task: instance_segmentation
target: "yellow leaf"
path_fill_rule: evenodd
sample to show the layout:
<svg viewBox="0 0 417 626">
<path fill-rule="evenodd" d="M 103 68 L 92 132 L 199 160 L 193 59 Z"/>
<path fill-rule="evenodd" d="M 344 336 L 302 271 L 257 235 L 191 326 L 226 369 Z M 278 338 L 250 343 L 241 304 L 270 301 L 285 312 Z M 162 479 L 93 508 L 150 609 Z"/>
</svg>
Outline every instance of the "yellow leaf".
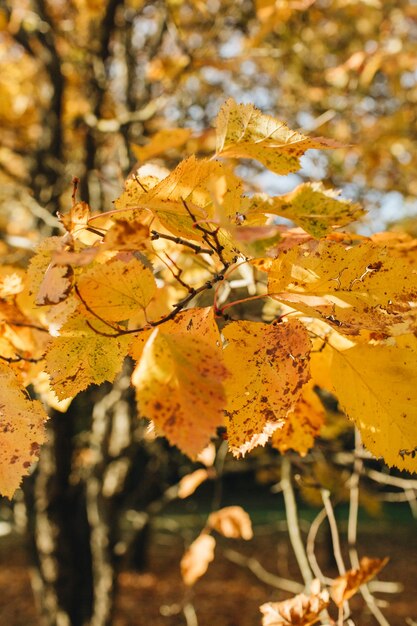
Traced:
<svg viewBox="0 0 417 626">
<path fill-rule="evenodd" d="M 417 338 L 413 335 L 397 338 L 397 345 L 359 345 L 344 351 L 334 351 L 332 367 L 334 390 L 344 411 L 355 422 L 361 433 L 365 446 L 377 457 L 382 457 L 388 465 L 413 472 L 417 471 L 416 443 L 417 439 Z"/>
<path fill-rule="evenodd" d="M 60 336 L 53 339 L 45 357 L 46 364 L 45 368 L 50 377 L 52 388 L 60 400 L 74 396 L 92 384 L 100 384 L 105 381 L 112 381 L 121 369 L 124 358 L 128 352 L 129 345 L 133 338 L 131 334 L 112 338 L 98 333 L 112 333 L 111 329 L 92 316 L 84 315 L 79 309 L 62 328 Z M 92 329 L 87 322 L 91 323 Z M 94 327 L 98 332 L 93 331 Z"/>
<path fill-rule="evenodd" d="M 263 113 L 251 104 L 237 104 L 231 97 L 221 108 L 216 121 L 217 142 L 216 151 L 218 156 L 256 159 L 269 169 L 278 174 L 286 174 L 298 170 L 300 166 L 299 159 L 309 148 L 325 149 L 339 146 L 334 142 L 321 138 L 310 138 L 288 128 L 285 123 Z"/>
<path fill-rule="evenodd" d="M 253 533 L 251 520 L 247 512 L 241 506 L 229 506 L 213 512 L 209 516 L 207 523 L 208 526 L 228 538 L 242 538 L 246 540 L 252 539 Z"/>
<path fill-rule="evenodd" d="M 362 329 L 383 333 L 407 321 L 412 324 L 414 315 L 410 312 L 410 321 L 404 314 L 412 309 L 408 303 L 414 300 L 417 292 L 417 271 L 413 263 L 413 256 L 395 257 L 390 250 L 367 241 L 351 247 L 335 241 L 324 240 L 308 242 L 293 248 L 273 261 L 269 273 L 269 293 L 273 293 L 279 299 L 307 314 L 320 317 L 341 332 L 345 334 L 358 334 Z"/>
<path fill-rule="evenodd" d="M 156 284 L 151 270 L 144 267 L 142 263 L 135 258 L 126 263 L 118 260 L 96 265 L 82 274 L 78 282 L 78 288 L 84 302 L 97 314 L 108 321 L 124 321 L 146 309 L 156 292 Z"/>
<path fill-rule="evenodd" d="M 128 179 L 124 192 L 115 203 L 117 209 L 146 210 L 150 211 L 157 216 L 162 226 L 177 236 L 184 237 L 194 240 L 202 241 L 202 233 L 195 226 L 196 221 L 204 227 L 210 228 L 210 224 L 214 217 L 214 202 L 221 203 L 235 213 L 238 209 L 241 192 L 241 181 L 221 162 L 205 159 L 199 160 L 192 156 L 179 164 L 168 176 L 146 191 L 139 184 L 135 179 Z M 211 228 L 215 230 L 216 224 Z M 186 201 L 187 208 L 183 205 Z"/>
<path fill-rule="evenodd" d="M 260 213 L 278 215 L 293 221 L 314 237 L 319 238 L 331 232 L 336 228 L 343 226 L 358 219 L 364 212 L 360 205 L 338 198 L 339 193 L 332 190 L 326 190 L 321 183 L 303 183 L 290 193 L 279 197 L 267 198 L 255 196 L 249 199 L 249 209 L 244 215 L 248 216 Z"/>
<path fill-rule="evenodd" d="M 209 564 L 214 558 L 214 551 L 216 543 L 215 539 L 211 536 L 205 533 L 201 533 L 197 538 L 189 547 L 185 553 L 181 561 L 181 571 L 183 580 L 186 585 L 191 586 L 206 572 Z"/>
<path fill-rule="evenodd" d="M 140 414 L 154 422 L 172 444 L 177 446 L 186 454 L 194 459 L 209 442 L 210 437 L 215 435 L 216 428 L 224 423 L 225 395 L 222 384 L 228 373 L 223 363 L 220 336 L 214 317 L 212 308 L 185 310 L 173 320 L 162 324 L 153 331 L 142 351 L 139 362 L 132 375 L 132 383 L 136 388 Z"/>
<path fill-rule="evenodd" d="M 350 599 L 359 590 L 360 586 L 372 579 L 388 562 L 388 558 L 381 559 L 375 558 L 363 557 L 360 561 L 360 565 L 359 569 L 353 569 L 340 576 L 333 581 L 331 592 L 332 598 L 338 607 L 342 607 L 345 601 Z"/>
<path fill-rule="evenodd" d="M 317 437 L 324 422 L 325 412 L 324 408 L 318 396 L 313 389 L 314 383 L 310 380 L 304 386 L 293 411 L 289 413 L 282 428 L 278 429 L 273 433 L 271 443 L 273 447 L 278 449 L 282 454 L 290 449 L 294 450 L 304 457 L 314 445 L 315 436 Z"/>
<path fill-rule="evenodd" d="M 189 129 L 174 128 L 172 129 L 164 129 L 156 133 L 144 147 L 140 146 L 132 145 L 132 149 L 134 154 L 139 161 L 143 162 L 165 153 L 167 150 L 180 147 L 186 143 L 190 136 L 192 131 Z"/>
<path fill-rule="evenodd" d="M 31 401 L 25 394 L 12 370 L 8 367 L 0 363 L 0 385 L 2 392 L 0 408 L 0 493 L 10 499 L 20 484 L 22 477 L 29 473 L 29 468 L 35 460 L 40 446 L 45 440 L 44 424 L 48 417 L 39 401 Z"/>
<path fill-rule="evenodd" d="M 274 429 L 282 425 L 298 399 L 303 385 L 310 376 L 308 359 L 310 348 L 310 342 L 305 327 L 295 319 L 285 323 L 265 324 L 245 321 L 233 322 L 224 328 L 223 333 L 227 343 L 224 353 L 225 363 L 232 375 L 225 383 L 227 398 L 227 411 L 228 421 L 227 428 L 229 447 L 235 455 L 242 455 L 249 451 L 256 445 L 264 445 L 268 437 Z M 265 428 L 271 424 L 273 428 Z"/>
</svg>

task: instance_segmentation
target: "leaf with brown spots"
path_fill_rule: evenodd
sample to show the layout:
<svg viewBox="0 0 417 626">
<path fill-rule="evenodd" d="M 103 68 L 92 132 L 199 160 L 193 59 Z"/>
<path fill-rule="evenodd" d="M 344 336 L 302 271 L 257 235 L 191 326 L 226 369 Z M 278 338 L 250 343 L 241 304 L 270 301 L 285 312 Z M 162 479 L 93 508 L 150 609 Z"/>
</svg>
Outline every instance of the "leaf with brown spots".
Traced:
<svg viewBox="0 0 417 626">
<path fill-rule="evenodd" d="M 383 559 L 364 557 L 360 560 L 360 565 L 359 569 L 353 569 L 348 571 L 334 580 L 332 584 L 331 593 L 332 599 L 339 608 L 343 606 L 344 602 L 356 594 L 361 586 L 376 576 L 381 569 L 386 565 L 389 559 L 386 557 Z"/>
<path fill-rule="evenodd" d="M 285 323 L 266 324 L 246 321 L 232 322 L 222 331 L 227 343 L 224 352 L 225 364 L 232 374 L 225 384 L 227 396 L 227 427 L 229 447 L 236 456 L 243 455 L 257 445 L 265 444 L 269 435 L 277 428 L 283 425 L 288 414 L 294 408 L 304 384 L 310 377 L 309 363 L 310 341 L 305 327 L 298 320 L 291 320 Z"/>
<path fill-rule="evenodd" d="M 289 413 L 282 427 L 278 429 L 273 433 L 271 443 L 273 447 L 279 450 L 282 454 L 291 449 L 303 456 L 314 446 L 314 440 L 317 437 L 324 422 L 325 410 L 318 396 L 313 389 L 315 383 L 310 379 L 304 386 L 293 411 Z"/>
<path fill-rule="evenodd" d="M 15 375 L 9 367 L 0 363 L 0 386 L 2 390 L 0 408 L 0 493 L 11 499 L 15 491 L 19 486 L 23 476 L 29 474 L 29 468 L 36 459 L 40 445 L 45 441 L 44 424 L 48 417 L 40 402 L 29 399 Z"/>
<path fill-rule="evenodd" d="M 353 246 L 329 240 L 316 241 L 312 240 L 281 254 L 273 261 L 269 270 L 268 290 L 276 298 L 310 316 L 319 317 L 344 334 L 356 335 L 365 330 L 386 334 L 397 333 L 396 328 L 406 333 L 404 323 L 411 330 L 416 324 L 415 308 L 410 304 L 417 298 L 417 273 L 414 255 L 395 257 L 389 249 L 367 241 Z"/>
<path fill-rule="evenodd" d="M 172 444 L 178 446 L 183 452 L 195 459 L 216 432 L 216 428 L 224 423 L 225 394 L 223 383 L 229 373 L 223 363 L 220 336 L 214 317 L 213 308 L 188 309 L 181 313 L 173 320 L 165 323 L 154 329 L 141 352 L 139 361 L 132 375 L 132 382 L 136 389 L 139 411 L 142 416 L 152 420 Z"/>
<path fill-rule="evenodd" d="M 263 113 L 251 104 L 237 104 L 231 97 L 221 108 L 216 121 L 216 128 L 217 140 L 216 151 L 218 156 L 256 159 L 269 169 L 278 174 L 286 174 L 296 171 L 300 168 L 299 158 L 309 149 L 325 149 L 337 147 L 341 145 L 324 138 L 311 138 L 289 129 L 285 123 Z"/>
</svg>

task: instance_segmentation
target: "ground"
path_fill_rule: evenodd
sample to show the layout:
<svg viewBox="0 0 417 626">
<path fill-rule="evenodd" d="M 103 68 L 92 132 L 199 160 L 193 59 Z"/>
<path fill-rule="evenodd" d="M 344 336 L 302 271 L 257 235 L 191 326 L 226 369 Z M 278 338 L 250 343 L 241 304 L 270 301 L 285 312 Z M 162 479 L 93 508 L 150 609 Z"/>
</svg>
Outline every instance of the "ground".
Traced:
<svg viewBox="0 0 417 626">
<path fill-rule="evenodd" d="M 289 597 L 288 593 L 281 592 L 260 580 L 246 568 L 235 564 L 226 558 L 225 551 L 229 549 L 257 558 L 268 571 L 284 577 L 300 580 L 286 533 L 275 529 L 273 523 L 256 526 L 255 539 L 247 542 L 220 538 L 215 558 L 207 573 L 195 586 L 191 599 L 198 618 L 198 626 L 256 626 L 261 624 L 259 605 L 268 601 L 277 601 Z M 184 593 L 179 570 L 179 562 L 184 544 L 177 536 L 157 528 L 154 532 L 150 548 L 148 569 L 142 573 L 124 571 L 120 577 L 120 589 L 113 626 L 185 626 L 186 622 L 180 608 Z M 362 531 L 359 547 L 360 554 L 375 557 L 390 556 L 390 561 L 378 578 L 383 581 L 394 581 L 402 584 L 403 592 L 377 595 L 388 604 L 381 608 L 391 626 L 414 626 L 417 622 L 417 571 L 416 528 L 414 522 L 398 520 L 389 524 L 375 521 Z M 18 540 L 2 537 L 0 544 L 2 566 L 0 570 L 0 626 L 39 626 L 30 586 L 30 574 L 25 553 Z M 355 626 L 373 626 L 377 624 L 360 597 L 350 603 Z M 319 563 L 327 575 L 334 575 L 323 535 L 318 548 Z"/>
</svg>

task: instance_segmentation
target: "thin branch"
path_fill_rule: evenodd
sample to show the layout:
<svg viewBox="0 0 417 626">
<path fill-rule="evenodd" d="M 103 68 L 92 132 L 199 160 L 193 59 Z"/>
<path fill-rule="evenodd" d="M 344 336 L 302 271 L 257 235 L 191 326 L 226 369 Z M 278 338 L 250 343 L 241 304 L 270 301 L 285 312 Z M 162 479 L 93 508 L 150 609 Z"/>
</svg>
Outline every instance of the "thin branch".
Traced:
<svg viewBox="0 0 417 626">
<path fill-rule="evenodd" d="M 345 567 L 342 555 L 338 530 L 333 508 L 331 503 L 329 491 L 325 489 L 321 489 L 321 494 L 327 517 L 329 522 L 333 546 L 334 555 L 340 576 L 346 573 L 346 567 Z"/>
<path fill-rule="evenodd" d="M 308 533 L 306 544 L 306 549 L 307 555 L 310 565 L 315 577 L 319 579 L 322 583 L 331 584 L 332 580 L 324 575 L 320 567 L 319 567 L 317 559 L 315 555 L 315 543 L 318 531 L 322 523 L 326 517 L 326 510 L 324 507 L 314 519 L 310 526 Z"/>
<path fill-rule="evenodd" d="M 281 483 L 284 499 L 290 539 L 296 558 L 299 567 L 306 587 L 308 591 L 312 582 L 313 578 L 302 540 L 298 520 L 297 507 L 291 479 L 291 460 L 285 455 L 282 460 L 282 466 Z"/>
<path fill-rule="evenodd" d="M 191 248 L 194 252 L 199 253 L 213 255 L 216 250 L 204 248 L 199 245 L 195 244 L 184 239 L 183 238 L 160 233 L 152 229 L 151 234 L 151 240 L 165 239 L 184 246 Z"/>
<path fill-rule="evenodd" d="M 302 592 L 304 588 L 300 583 L 277 576 L 264 569 L 257 559 L 251 557 L 247 557 L 234 550 L 226 549 L 224 552 L 224 556 L 230 561 L 241 566 L 249 569 L 258 579 L 272 587 L 294 594 L 298 594 Z"/>
<path fill-rule="evenodd" d="M 349 558 L 350 557 L 351 566 L 355 569 L 359 569 L 359 558 L 356 546 L 357 532 L 357 524 L 359 504 L 359 483 L 360 475 L 363 469 L 363 461 L 359 453 L 363 447 L 358 429 L 355 429 L 355 459 L 353 468 L 353 472 L 350 483 L 350 496 L 349 507 L 348 530 Z M 375 600 L 370 591 L 369 586 L 365 584 L 360 587 L 360 592 L 370 611 L 381 626 L 391 626 L 376 604 Z"/>
</svg>

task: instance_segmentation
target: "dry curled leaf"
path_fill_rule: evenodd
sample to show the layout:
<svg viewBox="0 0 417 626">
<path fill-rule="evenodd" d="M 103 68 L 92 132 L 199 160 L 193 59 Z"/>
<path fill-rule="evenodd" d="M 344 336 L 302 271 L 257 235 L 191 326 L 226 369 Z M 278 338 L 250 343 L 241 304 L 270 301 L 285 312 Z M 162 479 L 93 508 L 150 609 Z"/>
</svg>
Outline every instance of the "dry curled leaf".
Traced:
<svg viewBox="0 0 417 626">
<path fill-rule="evenodd" d="M 193 494 L 197 488 L 209 477 L 209 471 L 206 469 L 197 469 L 197 470 L 183 477 L 179 483 L 178 488 L 178 497 L 183 500 Z"/>
<path fill-rule="evenodd" d="M 253 533 L 251 521 L 248 513 L 239 506 L 230 506 L 211 513 L 208 519 L 207 525 L 226 537 L 231 538 L 242 538 L 248 540 L 253 537 Z"/>
<path fill-rule="evenodd" d="M 211 536 L 205 533 L 199 535 L 195 541 L 191 544 L 185 553 L 181 561 L 181 571 L 183 580 L 186 585 L 191 586 L 206 572 L 209 564 L 214 558 L 214 551 L 216 543 L 215 539 Z"/>
<path fill-rule="evenodd" d="M 333 581 L 331 592 L 332 598 L 338 607 L 343 606 L 343 603 L 357 593 L 359 587 L 370 580 L 385 566 L 389 559 L 386 557 L 382 559 L 375 558 L 363 557 L 360 561 L 360 565 L 359 569 L 354 569 L 347 571 L 344 575 L 340 576 Z"/>
<path fill-rule="evenodd" d="M 288 600 L 282 602 L 268 603 L 261 605 L 260 609 L 263 615 L 262 622 L 262 626 L 310 626 L 316 623 L 320 618 L 320 614 L 329 604 L 329 595 L 327 590 L 320 590 L 320 583 L 316 578 L 311 585 L 311 593 L 307 595 L 303 593 L 299 594 Z"/>
</svg>

